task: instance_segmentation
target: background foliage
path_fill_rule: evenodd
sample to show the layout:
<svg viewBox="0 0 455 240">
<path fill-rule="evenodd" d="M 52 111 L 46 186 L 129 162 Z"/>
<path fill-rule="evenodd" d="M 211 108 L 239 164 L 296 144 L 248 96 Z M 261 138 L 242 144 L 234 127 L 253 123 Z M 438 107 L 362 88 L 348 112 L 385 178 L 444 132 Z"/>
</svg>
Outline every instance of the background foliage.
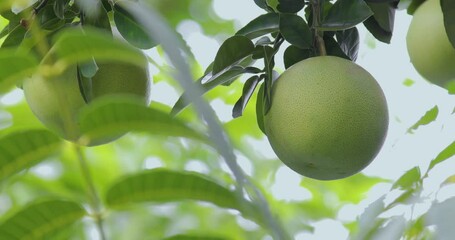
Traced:
<svg viewBox="0 0 455 240">
<path fill-rule="evenodd" d="M 437 165 L 454 158 L 455 144 L 449 144 L 426 162 L 424 167 L 414 166 L 396 180 L 359 174 L 342 180 L 323 182 L 293 175 L 284 169 L 279 159 L 267 159 L 263 146 L 264 136 L 256 122 L 255 105 L 259 80 L 275 78 L 275 62 L 283 62 L 284 69 L 305 57 L 314 56 L 319 50 L 312 45 L 311 14 L 308 10 L 301 12 L 303 1 L 253 1 L 265 12 L 245 26 L 237 27 L 234 21 L 222 19 L 215 13 L 212 0 L 144 1 L 152 6 L 148 16 L 134 5 L 118 5 L 103 17 L 87 23 L 100 28 L 110 28 L 109 22 L 116 25 L 120 34 L 134 46 L 147 49 L 150 58 L 155 86 L 176 94 L 175 102 L 155 100 L 148 109 L 129 102 L 112 100 L 85 109 L 84 122 L 86 135 L 97 134 L 95 130 L 111 132 L 120 127 L 135 131 L 110 144 L 80 149 L 47 131 L 33 115 L 15 84 L 20 79 L 37 70 L 40 54 L 41 33 L 57 29 L 74 18 L 71 11 L 63 11 L 61 5 L 71 1 L 54 0 L 36 16 L 42 26 L 28 33 L 20 27 L 23 16 L 9 13 L 10 1 L 0 3 L 1 15 L 0 86 L 0 239 L 98 239 L 101 223 L 107 239 L 261 239 L 310 238 L 319 224 L 325 222 L 348 230 L 351 239 L 448 239 L 455 231 L 446 223 L 453 220 L 454 197 L 438 201 L 437 193 L 453 183 L 455 178 L 441 179 L 435 188 L 428 186 L 428 179 Z M 356 60 L 361 37 L 354 26 L 361 24 L 379 41 L 389 43 L 392 37 L 396 7 L 411 13 L 423 1 L 327 1 L 320 29 L 327 31 L 324 37 L 328 53 Z M 91 59 L 93 55 L 112 59 L 133 61 L 137 55 L 129 44 L 110 41 L 100 32 L 82 34 L 76 30 L 57 37 L 49 36 L 55 44 L 62 64 Z M 181 35 L 173 35 L 173 29 L 181 29 L 190 20 L 196 22 L 204 34 L 219 41 L 221 48 L 213 56 L 214 66 L 203 66 L 191 53 L 192 48 Z M 104 128 L 94 127 L 95 120 L 102 118 L 101 107 L 109 112 L 118 109 L 132 109 L 139 114 L 130 119 L 110 119 L 102 124 Z M 440 110 L 435 106 L 409 126 L 409 135 L 436 121 Z M 297 189 L 293 198 L 282 199 L 271 191 L 278 185 L 283 189 Z M 376 187 L 385 185 L 391 188 L 366 204 L 365 198 Z M 207 103 L 216 107 L 218 116 L 226 111 L 238 118 L 218 121 Z M 271 60 L 279 41 L 286 41 L 281 50 L 282 59 Z M 188 103 L 177 97 L 185 91 L 195 104 L 187 108 Z M 188 80 L 197 79 L 202 90 L 183 84 Z M 351 206 L 365 206 L 361 212 L 349 212 Z M 340 219 L 341 211 L 348 212 L 349 219 Z M 94 188 L 87 184 L 87 168 Z M 89 5 L 94 1 L 80 1 L 80 6 Z M 133 29 L 136 35 L 128 36 L 127 29 Z M 285 183 L 279 182 L 283 174 L 288 176 Z M 175 114 L 182 110 L 176 119 L 167 113 Z M 202 102 L 198 97 L 207 91 Z M 253 64 L 253 59 L 260 59 L 259 64 Z M 30 55 L 30 48 L 39 53 Z M 295 195 L 305 192 L 304 198 Z M 281 36 L 270 34 L 279 31 Z M 413 80 L 404 83 L 412 86 Z M 88 165 L 80 164 L 82 158 Z M 228 141 L 222 135 L 225 130 Z M 236 81 L 241 74 L 247 75 Z"/>
</svg>

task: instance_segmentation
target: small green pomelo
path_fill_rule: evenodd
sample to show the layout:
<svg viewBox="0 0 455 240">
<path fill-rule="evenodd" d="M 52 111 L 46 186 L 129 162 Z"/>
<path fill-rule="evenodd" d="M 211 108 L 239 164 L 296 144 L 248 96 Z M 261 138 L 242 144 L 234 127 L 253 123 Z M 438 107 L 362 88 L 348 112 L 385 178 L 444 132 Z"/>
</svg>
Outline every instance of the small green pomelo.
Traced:
<svg viewBox="0 0 455 240">
<path fill-rule="evenodd" d="M 81 108 L 87 104 L 82 96 L 77 75 L 77 66 L 70 66 L 63 73 L 47 77 L 37 74 L 23 82 L 23 88 L 26 99 L 32 111 L 39 120 L 47 127 L 52 130 L 65 139 L 72 141 L 77 142 L 81 136 L 78 119 Z M 134 95 L 140 98 L 144 104 L 148 105 L 150 102 L 150 80 L 147 68 L 147 63 L 144 57 L 144 65 L 140 67 L 134 65 L 121 62 L 110 62 L 98 64 L 99 70 L 92 79 L 92 95 L 91 100 L 95 100 L 104 96 L 129 95 Z M 122 135 L 108 136 L 97 139 L 91 139 L 86 145 L 93 146 L 108 143 L 118 138 Z"/>
<path fill-rule="evenodd" d="M 406 39 L 408 54 L 413 65 L 419 74 L 432 83 L 448 89 L 449 84 L 455 82 L 455 49 L 451 44 L 445 30 L 443 16 L 439 0 L 427 0 L 416 10 L 408 30 Z"/>
<path fill-rule="evenodd" d="M 364 69 L 352 62 L 341 58 L 330 56 L 321 56 L 307 59 L 297 63 L 284 72 L 272 86 L 272 104 L 270 109 L 264 117 L 264 122 L 266 134 L 273 149 L 281 161 L 295 171 L 305 176 L 322 180 L 331 180 L 347 177 L 360 171 L 370 164 L 380 150 L 385 139 L 388 126 L 388 112 L 386 100 L 382 90 L 374 78 Z"/>
</svg>

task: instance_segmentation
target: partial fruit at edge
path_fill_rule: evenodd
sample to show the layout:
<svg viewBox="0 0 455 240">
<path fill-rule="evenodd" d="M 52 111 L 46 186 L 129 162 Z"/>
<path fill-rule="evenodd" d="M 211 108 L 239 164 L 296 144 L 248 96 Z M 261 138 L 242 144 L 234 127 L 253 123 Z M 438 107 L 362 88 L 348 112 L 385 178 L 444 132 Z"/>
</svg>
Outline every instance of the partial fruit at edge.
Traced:
<svg viewBox="0 0 455 240">
<path fill-rule="evenodd" d="M 39 120 L 47 127 L 65 139 L 70 141 L 77 142 L 81 136 L 78 119 L 80 109 L 87 104 L 84 100 L 80 90 L 77 74 L 77 66 L 72 66 L 67 68 L 64 72 L 56 76 L 47 77 L 37 74 L 23 82 L 23 88 L 26 99 L 32 111 Z M 138 96 L 146 106 L 150 103 L 150 80 L 146 60 L 144 60 L 144 65 L 140 67 L 135 65 L 121 62 L 103 62 L 97 63 L 99 68 L 98 72 L 92 79 L 92 100 L 109 95 L 131 95 Z M 112 141 L 122 136 L 122 135 L 112 136 L 96 139 L 92 139 L 85 145 L 92 146 L 104 144 Z"/>
<path fill-rule="evenodd" d="M 451 44 L 447 35 L 444 25 L 443 15 L 439 0 L 427 0 L 417 9 L 413 16 L 413 18 L 409 27 L 406 39 L 408 54 L 413 65 L 417 72 L 430 82 L 445 88 L 449 90 L 449 84 L 455 84 L 455 49 Z"/>
<path fill-rule="evenodd" d="M 264 117 L 264 122 L 266 134 L 273 149 L 281 161 L 295 171 L 307 177 L 322 180 L 330 180 L 344 178 L 359 172 L 372 162 L 383 145 L 388 127 L 388 112 L 386 100 L 382 90 L 374 78 L 364 69 L 352 62 L 341 58 L 330 56 L 321 56 L 307 59 L 297 63 L 284 72 L 272 86 L 272 104 L 270 109 Z"/>
</svg>

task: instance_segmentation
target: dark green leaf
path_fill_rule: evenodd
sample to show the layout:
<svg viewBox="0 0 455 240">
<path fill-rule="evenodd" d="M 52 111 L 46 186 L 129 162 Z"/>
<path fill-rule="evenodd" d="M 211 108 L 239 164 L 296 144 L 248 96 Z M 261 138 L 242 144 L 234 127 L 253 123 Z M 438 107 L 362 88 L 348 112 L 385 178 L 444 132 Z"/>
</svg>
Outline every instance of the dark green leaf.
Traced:
<svg viewBox="0 0 455 240">
<path fill-rule="evenodd" d="M 392 33 L 393 32 L 395 15 L 395 9 L 392 4 L 392 3 L 385 2 L 383 3 L 368 3 L 368 5 L 375 15 L 371 16 L 375 19 L 378 24 L 384 31 Z"/>
<path fill-rule="evenodd" d="M 412 0 L 411 4 L 408 6 L 407 11 L 408 14 L 413 15 L 414 13 L 420 5 L 424 2 L 426 1 L 424 0 Z"/>
<path fill-rule="evenodd" d="M 443 12 L 444 24 L 447 35 L 454 49 L 455 47 L 455 1 L 451 0 L 440 0 L 442 11 Z"/>
<path fill-rule="evenodd" d="M 385 43 L 390 43 L 392 36 L 392 32 L 385 31 L 385 30 L 380 27 L 378 22 L 373 18 L 375 17 L 371 17 L 364 21 L 363 23 L 369 32 L 378 40 Z"/>
<path fill-rule="evenodd" d="M 261 15 L 250 22 L 242 28 L 235 34 L 238 35 L 242 35 L 247 37 L 251 39 L 253 39 L 263 35 L 271 33 L 276 32 L 279 30 L 279 14 L 277 13 L 266 13 L 268 14 Z"/>
<path fill-rule="evenodd" d="M 232 81 L 242 74 L 247 73 L 257 73 L 257 69 L 249 67 L 245 68 L 240 66 L 233 66 L 222 71 L 214 75 L 210 72 L 204 76 L 195 84 L 201 88 L 203 94 L 207 92 L 215 87 Z M 173 107 L 171 114 L 175 115 L 192 103 L 185 100 L 185 92 L 177 101 Z"/>
<path fill-rule="evenodd" d="M 429 168 L 427 171 L 427 172 L 431 170 L 433 167 L 442 162 L 446 160 L 455 155 L 455 142 L 452 142 L 452 143 L 439 153 L 436 158 L 431 161 Z"/>
<path fill-rule="evenodd" d="M 118 40 L 113 39 L 111 35 L 106 33 L 106 32 L 93 29 L 86 27 L 83 32 L 81 29 L 68 29 L 62 30 L 60 34 L 57 35 L 56 41 L 52 50 L 56 52 L 59 58 L 59 64 L 66 65 L 75 64 L 79 62 L 90 61 L 94 58 L 98 60 L 114 60 L 136 64 L 142 67 L 144 60 L 144 56 L 141 51 L 133 47 Z"/>
<path fill-rule="evenodd" d="M 151 134 L 165 136 L 187 137 L 203 141 L 206 141 L 206 137 L 202 134 L 185 125 L 185 123 L 175 118 L 173 118 L 168 114 L 145 106 L 140 102 L 135 99 L 124 97 L 112 97 L 108 96 L 94 100 L 88 105 L 81 110 L 79 119 L 81 132 L 85 140 L 96 139 L 103 137 L 117 136 L 129 131 L 146 131 Z"/>
<path fill-rule="evenodd" d="M 109 32 L 109 34 L 112 30 L 111 29 L 109 18 L 106 10 L 103 6 L 101 2 L 97 2 L 93 7 L 95 7 L 100 10 L 98 10 L 98 14 L 94 15 L 89 15 L 85 17 L 84 21 L 84 25 L 88 26 L 92 26 L 97 28 L 99 29 L 103 29 Z M 117 27 L 119 31 L 122 35 L 123 37 L 123 33 L 119 30 L 125 25 L 120 24 L 120 28 L 119 27 L 119 25 L 116 20 Z M 133 27 L 134 26 L 129 26 L 131 29 L 128 30 L 132 31 Z M 116 13 L 115 15 L 114 13 L 114 21 L 115 19 Z M 124 38 L 128 41 L 130 39 Z"/>
<path fill-rule="evenodd" d="M 392 189 L 397 189 L 395 188 L 404 189 L 408 189 L 414 186 L 420 181 L 421 175 L 420 169 L 419 167 L 415 167 L 409 170 L 404 174 L 393 184 Z"/>
<path fill-rule="evenodd" d="M 280 14 L 280 20 L 279 24 L 281 35 L 291 44 L 306 50 L 312 46 L 312 35 L 311 31 L 309 27 L 303 18 L 294 14 Z"/>
<path fill-rule="evenodd" d="M 303 8 L 305 5 L 305 1 L 303 0 L 278 0 L 278 3 L 277 8 L 280 12 L 285 13 L 296 13 L 303 9 Z"/>
<path fill-rule="evenodd" d="M 337 43 L 333 37 L 331 37 L 325 36 L 324 39 L 325 44 L 327 53 L 327 55 L 336 56 L 347 59 L 347 60 L 351 60 L 343 51 L 338 43 L 338 41 Z"/>
<path fill-rule="evenodd" d="M 261 47 L 265 45 L 269 45 L 273 44 L 273 42 L 269 37 L 265 36 L 257 40 L 255 44 L 256 48 L 255 47 L 255 51 L 256 53 L 258 48 L 263 48 Z"/>
<path fill-rule="evenodd" d="M 266 72 L 265 76 L 264 89 L 264 109 L 263 114 L 266 115 L 270 109 L 271 108 L 272 100 L 272 87 L 274 79 L 273 78 L 273 68 L 275 64 L 274 59 L 275 50 L 273 48 L 266 46 L 263 47 L 264 57 L 264 63 Z"/>
<path fill-rule="evenodd" d="M 342 30 L 350 28 L 364 21 L 369 17 L 373 15 L 373 13 L 366 3 L 362 0 L 338 0 L 330 9 L 327 15 L 319 28 L 322 30 Z"/>
<path fill-rule="evenodd" d="M 58 150 L 62 142 L 57 136 L 46 130 L 29 130 L 25 131 L 21 131 L 13 132 L 0 138 L 0 181 L 8 177 L 37 163 Z"/>
<path fill-rule="evenodd" d="M 25 35 L 27 31 L 22 25 L 18 24 L 14 26 L 15 27 L 9 26 L 13 28 L 9 32 L 9 34 L 5 39 L 1 46 L 1 48 L 14 48 L 20 45 L 24 39 Z"/>
<path fill-rule="evenodd" d="M 262 84 L 259 89 L 258 91 L 256 105 L 256 118 L 258 126 L 263 133 L 266 134 L 265 132 L 264 119 L 263 121 L 264 115 L 264 111 L 265 107 L 264 105 L 265 97 L 264 88 L 265 84 Z"/>
<path fill-rule="evenodd" d="M 83 97 L 85 102 L 87 103 L 91 102 L 92 98 L 92 78 L 90 77 L 85 77 L 83 73 L 81 68 L 85 66 L 80 67 L 82 66 L 78 65 L 77 68 L 77 74 L 80 91 Z M 87 71 L 89 70 L 84 70 Z"/>
<path fill-rule="evenodd" d="M 273 11 L 273 9 L 267 4 L 267 0 L 255 0 L 253 1 L 257 4 L 256 5 L 263 9 L 267 11 Z"/>
<path fill-rule="evenodd" d="M 437 117 L 439 112 L 438 106 L 434 106 L 434 107 L 426 112 L 425 115 L 420 118 L 414 125 L 409 128 L 407 132 L 409 133 L 413 133 L 413 131 L 417 129 L 421 126 L 426 125 L 436 120 Z"/>
<path fill-rule="evenodd" d="M 112 207 L 118 207 L 135 203 L 152 202 L 166 202 L 186 200 L 195 200 L 209 202 L 221 207 L 242 210 L 243 206 L 238 200 L 236 193 L 220 185 L 204 175 L 192 172 L 180 172 L 163 169 L 155 169 L 133 175 L 122 179 L 110 187 L 106 195 L 106 203 Z"/>
<path fill-rule="evenodd" d="M 285 50 L 284 55 L 284 64 L 286 69 L 290 67 L 296 63 L 313 56 L 314 55 L 311 50 L 312 49 L 302 49 L 293 45 L 291 45 Z"/>
<path fill-rule="evenodd" d="M 38 61 L 32 56 L 28 54 L 16 51 L 12 49 L 7 50 L 3 48 L 0 52 L 0 92 L 4 92 L 4 90 L 8 90 L 15 85 L 17 81 L 22 80 L 27 77 L 31 76 L 36 69 L 38 65 Z"/>
<path fill-rule="evenodd" d="M 121 34 L 128 42 L 137 47 L 143 49 L 148 49 L 152 48 L 157 45 L 156 39 L 151 39 L 145 31 L 144 27 L 136 21 L 136 19 L 122 7 L 118 3 L 114 7 L 114 21 L 118 29 Z"/>
<path fill-rule="evenodd" d="M 251 40 L 244 36 L 237 35 L 229 38 L 221 45 L 216 55 L 213 66 L 213 74 L 217 74 L 223 70 L 242 61 L 253 53 L 254 49 L 254 45 Z"/>
<path fill-rule="evenodd" d="M 17 240 L 29 239 L 38 240 L 44 240 L 49 239 L 59 232 L 69 227 L 69 226 L 82 219 L 86 212 L 78 203 L 62 200 L 48 200 L 40 202 L 35 202 L 30 204 L 5 221 L 0 226 L 0 239 Z"/>
<path fill-rule="evenodd" d="M 359 35 L 358 31 L 356 27 L 348 29 L 347 30 L 337 31 L 336 34 L 337 41 L 341 49 L 347 57 L 348 56 L 352 61 L 356 61 L 358 55 L 359 45 Z"/>
<path fill-rule="evenodd" d="M 65 19 L 65 8 L 67 5 L 69 1 L 67 0 L 56 0 L 54 3 L 53 8 L 55 15 L 60 19 Z"/>
<path fill-rule="evenodd" d="M 233 111 L 232 115 L 234 119 L 235 118 L 242 116 L 244 110 L 256 87 L 259 82 L 260 77 L 256 75 L 251 77 L 245 82 L 243 89 L 242 95 L 238 101 L 234 104 Z"/>
</svg>

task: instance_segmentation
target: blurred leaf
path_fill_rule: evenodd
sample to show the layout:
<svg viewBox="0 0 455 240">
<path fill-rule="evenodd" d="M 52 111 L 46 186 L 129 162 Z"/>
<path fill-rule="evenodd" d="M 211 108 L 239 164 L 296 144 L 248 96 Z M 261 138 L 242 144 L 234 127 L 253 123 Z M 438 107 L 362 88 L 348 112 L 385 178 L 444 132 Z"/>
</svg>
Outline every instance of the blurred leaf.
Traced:
<svg viewBox="0 0 455 240">
<path fill-rule="evenodd" d="M 286 69 L 290 67 L 296 63 L 313 56 L 314 55 L 311 51 L 310 49 L 302 49 L 293 45 L 290 45 L 285 51 L 283 56 L 284 60 L 284 64 Z"/>
<path fill-rule="evenodd" d="M 421 126 L 426 125 L 430 123 L 435 121 L 438 115 L 439 111 L 438 106 L 434 106 L 434 107 L 426 112 L 425 115 L 420 118 L 414 125 L 409 128 L 407 132 L 409 133 L 413 133 L 413 131 L 417 129 Z"/>
<path fill-rule="evenodd" d="M 213 236 L 195 235 L 188 235 L 178 234 L 180 235 L 176 235 L 162 239 L 165 240 L 229 240 L 230 238 L 219 237 Z"/>
<path fill-rule="evenodd" d="M 254 45 L 251 40 L 244 36 L 237 35 L 229 38 L 221 45 L 216 55 L 213 66 L 213 71 L 212 69 L 213 74 L 216 74 L 227 68 L 240 62 L 253 53 L 254 49 Z"/>
<path fill-rule="evenodd" d="M 280 12 L 285 13 L 296 13 L 303 9 L 303 8 L 305 5 L 305 1 L 303 0 L 278 0 L 278 3 L 277 8 Z"/>
<path fill-rule="evenodd" d="M 235 34 L 238 35 L 242 35 L 248 37 L 249 39 L 253 39 L 263 35 L 271 33 L 276 32 L 279 30 L 279 14 L 277 13 L 268 13 L 259 16 L 250 22 L 242 28 Z"/>
<path fill-rule="evenodd" d="M 143 49 L 149 49 L 157 45 L 156 41 L 155 39 L 151 39 L 145 31 L 144 27 L 136 21 L 134 16 L 129 13 L 123 8 L 119 4 L 115 4 L 114 9 L 114 20 L 117 28 L 122 35 L 128 42 L 137 47 Z"/>
<path fill-rule="evenodd" d="M 366 3 L 362 0 L 338 0 L 330 9 L 327 15 L 322 22 L 319 28 L 321 30 L 342 30 L 350 28 L 364 21 L 373 14 L 373 13 Z"/>
<path fill-rule="evenodd" d="M 234 104 L 233 111 L 232 115 L 234 119 L 235 118 L 242 116 L 244 110 L 256 87 L 260 80 L 259 76 L 255 75 L 254 75 L 247 80 L 244 85 L 242 95 L 238 101 Z"/>
<path fill-rule="evenodd" d="M 113 39 L 112 36 L 104 32 L 86 27 L 83 31 L 80 29 L 68 29 L 64 30 L 59 34 L 51 51 L 55 51 L 59 57 L 57 64 L 69 65 L 91 60 L 94 58 L 98 60 L 114 60 L 136 64 L 142 67 L 144 56 L 141 51 L 118 40 Z"/>
<path fill-rule="evenodd" d="M 451 0 L 440 0 L 441 4 L 442 12 L 443 12 L 444 24 L 447 35 L 454 49 L 455 47 L 455 1 Z"/>
<path fill-rule="evenodd" d="M 336 36 L 338 44 L 339 44 L 341 49 L 347 57 L 348 56 L 352 61 L 356 61 L 358 55 L 359 45 L 359 33 L 356 27 L 354 27 L 349 29 L 336 32 Z"/>
<path fill-rule="evenodd" d="M 309 49 L 312 45 L 313 37 L 310 29 L 304 19 L 297 15 L 293 14 L 280 14 L 279 25 L 280 31 L 282 35 L 290 44 L 294 45 L 303 49 Z"/>
<path fill-rule="evenodd" d="M 40 240 L 48 239 L 81 219 L 86 213 L 84 209 L 78 203 L 62 200 L 48 200 L 40 202 L 34 202 L 28 205 L 19 211 L 14 215 L 0 224 L 0 239 L 17 240 L 27 239 Z"/>
<path fill-rule="evenodd" d="M 194 172 L 173 171 L 159 168 L 132 175 L 122 179 L 110 187 L 106 195 L 106 201 L 109 206 L 113 208 L 136 203 L 151 202 L 166 202 L 186 200 L 197 200 L 212 203 L 220 207 L 242 210 L 243 208 L 242 204 L 238 201 L 236 193 L 222 186 L 205 176 Z"/>
<path fill-rule="evenodd" d="M 92 59 L 83 63 L 78 64 L 80 70 L 83 77 L 90 78 L 94 77 L 99 68 L 98 67 L 94 59 Z"/>
<path fill-rule="evenodd" d="M 400 204 L 413 204 L 419 200 L 421 191 L 422 190 L 419 186 L 419 188 L 412 188 L 407 190 L 400 195 L 392 202 L 387 206 L 387 209 L 390 209 Z"/>
<path fill-rule="evenodd" d="M 453 176 L 450 176 L 444 180 L 444 182 L 440 184 L 440 188 L 441 187 L 448 185 L 453 184 L 455 183 L 455 175 L 451 175 Z"/>
<path fill-rule="evenodd" d="M 65 20 L 61 19 L 58 17 L 56 15 L 53 4 L 47 4 L 44 8 L 40 10 L 36 16 L 36 18 L 39 22 L 39 24 L 42 29 L 49 30 L 55 30 L 61 27 L 65 24 Z"/>
<path fill-rule="evenodd" d="M 365 27 L 367 28 L 370 33 L 372 33 L 375 38 L 382 42 L 389 43 L 391 39 L 394 25 L 395 13 L 395 9 L 391 3 L 387 2 L 381 3 L 368 3 L 368 5 L 374 13 L 374 15 L 367 19 L 364 23 Z"/>
<path fill-rule="evenodd" d="M 8 177 L 37 163 L 58 150 L 62 142 L 56 135 L 46 130 L 27 130 L 25 131 L 19 131 L 13 132 L 0 138 L 0 181 Z"/>
<path fill-rule="evenodd" d="M 21 52 L 17 52 L 12 49 L 7 50 L 3 49 L 0 52 L 0 92 L 5 92 L 3 91 L 8 90 L 15 85 L 18 80 L 22 80 L 27 77 L 31 76 L 36 69 L 38 64 L 38 62 L 35 58 L 28 54 Z"/>
<path fill-rule="evenodd" d="M 415 167 L 409 170 L 404 174 L 393 184 L 392 189 L 397 189 L 395 188 L 403 189 L 407 189 L 411 188 L 420 181 L 421 175 L 420 169 L 419 167 Z"/>
<path fill-rule="evenodd" d="M 69 2 L 69 0 L 56 0 L 53 5 L 53 9 L 56 16 L 60 19 L 65 19 L 65 8 Z"/>
<path fill-rule="evenodd" d="M 385 239 L 390 240 L 400 240 L 406 227 L 407 222 L 405 218 L 402 216 L 395 216 L 391 218 L 390 218 L 388 222 L 385 226 L 378 229 L 376 231 L 372 238 L 369 239 L 376 240 L 381 240 Z"/>
<path fill-rule="evenodd" d="M 370 232 L 379 227 L 377 223 L 379 219 L 378 218 L 379 214 L 380 214 L 384 211 L 385 207 L 384 202 L 385 196 L 383 196 L 378 199 L 369 205 L 363 212 L 358 220 L 358 232 L 351 238 L 349 238 L 355 240 L 359 240 L 368 239 L 366 238 L 370 233 Z"/>
<path fill-rule="evenodd" d="M 455 155 L 455 141 L 454 141 L 437 155 L 437 157 L 431 161 L 430 165 L 427 171 L 427 173 L 435 166 L 440 163 L 446 160 Z"/>
<path fill-rule="evenodd" d="M 453 226 L 453 221 L 455 214 L 455 198 L 453 197 L 439 203 L 437 202 L 433 203 L 426 215 L 425 220 L 426 225 L 435 225 L 436 227 L 435 235 L 436 239 L 451 239 L 455 234 L 455 229 Z"/>
<path fill-rule="evenodd" d="M 113 136 L 117 136 L 129 131 L 146 131 L 152 135 L 172 136 L 193 138 L 197 140 L 206 141 L 206 136 L 194 130 L 178 119 L 172 118 L 169 114 L 144 106 L 143 103 L 132 98 L 123 98 L 117 96 L 113 97 L 104 97 L 93 101 L 81 110 L 80 117 L 80 127 L 84 137 L 91 139 L 96 139 L 100 137 Z"/>
<path fill-rule="evenodd" d="M 411 79 L 408 78 L 403 81 L 403 85 L 407 86 L 408 87 L 412 86 L 413 84 L 414 86 L 415 81 Z"/>
</svg>

